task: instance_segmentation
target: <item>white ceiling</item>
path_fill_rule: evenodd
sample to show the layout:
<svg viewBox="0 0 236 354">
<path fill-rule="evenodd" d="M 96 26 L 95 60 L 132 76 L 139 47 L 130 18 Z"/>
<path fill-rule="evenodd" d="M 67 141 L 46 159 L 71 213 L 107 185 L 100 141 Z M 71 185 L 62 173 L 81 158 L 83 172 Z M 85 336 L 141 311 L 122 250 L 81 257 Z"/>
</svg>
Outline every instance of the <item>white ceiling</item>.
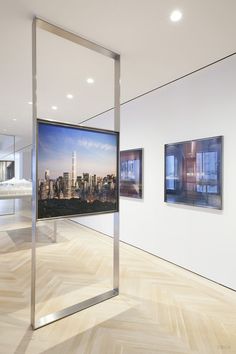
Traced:
<svg viewBox="0 0 236 354">
<path fill-rule="evenodd" d="M 37 42 L 37 78 L 38 116 L 42 118 L 56 119 L 60 121 L 67 121 L 77 123 L 85 119 L 89 116 L 96 114 L 114 106 L 114 62 L 112 59 L 50 33 L 44 30 L 38 29 Z M 94 78 L 94 84 L 88 84 L 86 78 Z M 66 96 L 69 93 L 75 97 L 70 101 Z M 55 112 L 51 108 L 55 104 L 58 108 Z"/>
<path fill-rule="evenodd" d="M 121 54 L 121 96 L 123 102 L 229 54 L 235 51 L 236 25 L 235 20 L 236 0 L 76 0 L 0 0 L 0 38 L 1 44 L 0 67 L 0 132 L 22 136 L 27 142 L 31 132 L 31 106 L 26 102 L 31 101 L 31 23 L 34 16 L 41 17 Z M 39 117 L 78 122 L 111 107 L 112 68 L 108 58 L 102 58 L 85 49 L 78 48 L 72 43 L 68 43 L 47 33 L 39 33 Z M 171 23 L 168 16 L 176 7 L 183 12 L 183 19 L 178 23 Z M 87 85 L 86 81 L 87 75 L 95 78 L 95 85 Z M 69 100 L 64 96 L 71 91 L 75 96 L 74 100 Z M 51 111 L 51 105 L 58 105 L 58 111 Z"/>
</svg>

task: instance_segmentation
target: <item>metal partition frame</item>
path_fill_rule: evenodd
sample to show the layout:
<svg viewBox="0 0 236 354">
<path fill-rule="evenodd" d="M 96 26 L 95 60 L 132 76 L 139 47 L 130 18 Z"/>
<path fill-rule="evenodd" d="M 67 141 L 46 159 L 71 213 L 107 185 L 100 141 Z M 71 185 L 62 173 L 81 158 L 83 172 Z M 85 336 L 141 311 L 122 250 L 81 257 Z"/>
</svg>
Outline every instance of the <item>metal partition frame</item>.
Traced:
<svg viewBox="0 0 236 354">
<path fill-rule="evenodd" d="M 36 248 L 37 208 L 36 202 L 37 188 L 37 182 L 38 178 L 37 173 L 37 115 L 37 28 L 40 28 L 51 33 L 106 56 L 114 60 L 114 97 L 115 101 L 114 112 L 114 125 L 115 131 L 120 132 L 120 55 L 101 46 L 83 38 L 74 33 L 68 31 L 39 18 L 35 17 L 32 24 L 32 89 L 33 111 L 33 148 L 32 171 L 33 186 L 32 203 L 32 256 L 31 279 L 31 324 L 33 329 L 37 329 L 70 315 L 113 297 L 119 294 L 119 211 L 114 213 L 114 234 L 113 257 L 113 289 L 104 293 L 64 309 L 54 313 L 49 314 L 43 317 L 36 319 Z M 118 157 L 118 177 L 120 163 Z M 119 184 L 118 187 L 118 196 L 119 194 Z"/>
</svg>

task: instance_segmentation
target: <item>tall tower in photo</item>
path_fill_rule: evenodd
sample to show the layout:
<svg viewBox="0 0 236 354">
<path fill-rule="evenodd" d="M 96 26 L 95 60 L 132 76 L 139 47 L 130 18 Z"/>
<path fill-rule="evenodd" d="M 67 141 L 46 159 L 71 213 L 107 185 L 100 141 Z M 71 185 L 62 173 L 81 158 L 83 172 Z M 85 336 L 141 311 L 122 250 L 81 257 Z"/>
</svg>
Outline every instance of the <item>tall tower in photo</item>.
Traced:
<svg viewBox="0 0 236 354">
<path fill-rule="evenodd" d="M 76 153 L 74 150 L 72 153 L 72 186 L 75 187 L 76 183 L 76 176 L 77 178 L 76 173 Z"/>
<path fill-rule="evenodd" d="M 45 170 L 45 179 L 46 181 L 50 179 L 50 171 L 49 170 Z"/>
</svg>

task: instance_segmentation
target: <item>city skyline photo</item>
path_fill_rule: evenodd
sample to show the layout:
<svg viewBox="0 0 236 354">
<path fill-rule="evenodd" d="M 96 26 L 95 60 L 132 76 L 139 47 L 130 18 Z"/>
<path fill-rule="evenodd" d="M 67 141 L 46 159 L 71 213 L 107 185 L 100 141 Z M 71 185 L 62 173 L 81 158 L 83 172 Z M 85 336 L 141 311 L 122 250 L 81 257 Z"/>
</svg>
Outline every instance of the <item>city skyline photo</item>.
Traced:
<svg viewBox="0 0 236 354">
<path fill-rule="evenodd" d="M 118 133 L 113 132 L 73 126 L 39 120 L 38 123 L 38 219 L 44 218 L 63 217 L 63 216 L 116 211 L 118 207 L 117 176 Z"/>
<path fill-rule="evenodd" d="M 50 178 L 56 178 L 66 172 L 72 172 L 72 166 L 71 162 L 72 158 L 72 153 L 76 151 L 76 174 L 79 175 L 86 173 L 95 174 L 99 176 L 104 176 L 108 174 L 115 174 L 117 166 L 117 149 L 116 142 L 117 138 L 115 134 L 82 129 L 75 127 L 51 124 L 49 123 L 40 123 L 38 130 L 38 178 L 43 180 L 46 170 L 50 170 Z"/>
</svg>

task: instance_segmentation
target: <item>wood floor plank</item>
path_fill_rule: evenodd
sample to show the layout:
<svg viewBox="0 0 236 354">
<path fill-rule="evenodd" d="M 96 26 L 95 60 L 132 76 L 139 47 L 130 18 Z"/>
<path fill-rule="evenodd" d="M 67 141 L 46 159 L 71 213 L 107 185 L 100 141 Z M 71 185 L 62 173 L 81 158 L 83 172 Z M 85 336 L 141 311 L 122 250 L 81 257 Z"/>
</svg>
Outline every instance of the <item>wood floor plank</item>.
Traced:
<svg viewBox="0 0 236 354">
<path fill-rule="evenodd" d="M 236 293 L 146 253 L 125 244 L 121 243 L 121 276 L 120 295 L 34 332 L 29 327 L 30 272 L 30 236 L 29 219 L 26 225 L 27 212 L 22 214 L 22 225 L 19 215 L 14 229 L 7 221 L 7 230 L 0 231 L 0 354 L 157 354 L 236 354 Z M 38 315 L 52 312 L 111 289 L 112 261 L 112 239 L 69 221 L 59 221 L 58 226 L 57 242 L 53 243 L 48 234 L 53 233 L 53 224 L 41 222 L 38 232 L 37 263 L 37 307 Z"/>
</svg>

